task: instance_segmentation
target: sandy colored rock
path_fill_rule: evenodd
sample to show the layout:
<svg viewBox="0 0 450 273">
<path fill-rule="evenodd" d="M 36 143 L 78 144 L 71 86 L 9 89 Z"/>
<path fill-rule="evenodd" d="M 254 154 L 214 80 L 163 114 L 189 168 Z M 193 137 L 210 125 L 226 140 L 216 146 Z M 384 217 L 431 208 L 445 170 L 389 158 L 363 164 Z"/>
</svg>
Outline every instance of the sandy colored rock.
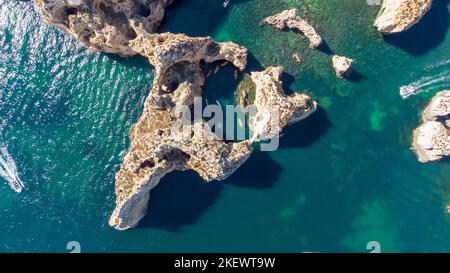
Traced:
<svg viewBox="0 0 450 273">
<path fill-rule="evenodd" d="M 355 61 L 351 59 L 343 56 L 334 55 L 332 59 L 333 67 L 335 69 L 336 75 L 338 78 L 342 79 L 349 76 L 351 74 L 352 70 L 351 65 Z"/>
<path fill-rule="evenodd" d="M 275 15 L 268 17 L 261 22 L 262 25 L 269 25 L 280 30 L 287 29 L 295 30 L 300 31 L 303 35 L 309 39 L 311 48 L 317 48 L 322 44 L 323 40 L 314 27 L 305 20 L 300 17 L 296 9 L 290 9 L 292 10 L 287 10 Z"/>
<path fill-rule="evenodd" d="M 41 15 L 47 23 L 51 24 L 59 28 L 73 36 L 85 46 L 89 49 L 109 53 L 116 53 L 122 56 L 132 56 L 137 54 L 129 46 L 129 42 L 137 37 L 137 32 L 155 33 L 164 17 L 165 10 L 172 2 L 172 0 L 154 0 L 150 1 L 138 0 L 34 0 L 40 11 Z"/>
<path fill-rule="evenodd" d="M 243 69 L 246 64 L 247 50 L 233 43 L 217 43 L 209 38 L 191 38 L 184 35 L 176 35 L 164 33 L 159 36 L 154 49 L 150 48 L 151 43 L 143 37 L 142 43 L 134 40 L 133 47 L 141 54 L 147 56 L 156 69 L 156 74 L 151 92 L 145 104 L 143 113 L 139 120 L 130 131 L 131 148 L 116 176 L 116 207 L 110 219 L 110 225 L 120 230 L 134 227 L 146 213 L 150 190 L 157 186 L 162 177 L 175 170 L 192 170 L 199 174 L 205 181 L 224 180 L 230 175 L 250 156 L 252 149 L 247 141 L 227 144 L 210 133 L 210 129 L 204 121 L 199 121 L 192 125 L 187 136 L 181 133 L 177 135 L 172 128 L 181 120 L 171 112 L 179 106 L 193 107 L 194 99 L 202 96 L 205 77 L 199 65 L 201 61 L 207 63 L 223 59 L 235 64 L 239 68 Z M 153 39 L 153 35 L 149 35 L 149 39 Z"/>
<path fill-rule="evenodd" d="M 224 180 L 248 159 L 252 151 L 251 143 L 258 139 L 233 142 L 226 142 L 216 136 L 206 122 L 201 118 L 188 125 L 184 124 L 183 130 L 175 130 L 183 124 L 182 114 L 194 110 L 195 102 L 203 96 L 203 88 L 206 77 L 201 67 L 216 61 L 223 61 L 231 64 L 240 70 L 246 68 L 248 49 L 231 42 L 219 43 L 208 37 L 191 37 L 181 34 L 164 33 L 160 34 L 155 32 L 163 17 L 165 8 L 173 1 L 169 0 L 140 1 L 124 0 L 67 0 L 63 1 L 49 0 L 35 0 L 45 20 L 72 35 L 83 43 L 89 49 L 128 56 L 139 54 L 147 58 L 155 68 L 155 75 L 151 92 L 145 103 L 142 115 L 130 131 L 131 146 L 116 177 L 115 189 L 116 195 L 116 205 L 108 223 L 119 231 L 135 227 L 146 214 L 151 190 L 158 185 L 162 177 L 173 171 L 193 170 L 206 181 Z M 291 97 L 284 97 L 279 80 L 280 68 L 270 68 L 264 72 L 252 73 L 257 89 L 259 115 L 264 116 L 264 107 L 277 106 L 282 108 L 282 118 L 279 131 L 285 125 L 305 117 L 316 105 L 306 96 L 298 94 Z M 266 128 L 259 124 L 264 121 L 253 121 L 254 127 Z M 277 132 L 268 130 L 271 135 Z"/>
<path fill-rule="evenodd" d="M 280 134 L 284 127 L 297 122 L 306 118 L 316 111 L 317 107 L 317 103 L 305 94 L 295 93 L 289 96 L 286 95 L 282 87 L 281 76 L 283 72 L 282 67 L 269 67 L 261 72 L 251 72 L 251 79 L 255 86 L 255 99 L 253 104 L 256 108 L 256 115 L 250 117 L 249 122 L 249 126 L 253 133 L 250 142 L 257 142 L 270 139 Z"/>
<path fill-rule="evenodd" d="M 432 161 L 438 161 L 445 157 L 450 156 L 450 131 L 449 127 L 450 115 L 450 91 L 442 91 L 436 95 L 422 113 L 422 119 L 423 123 L 413 132 L 413 138 L 412 149 L 416 154 L 419 161 L 424 163 Z"/>
<path fill-rule="evenodd" d="M 374 25 L 378 30 L 380 32 L 384 34 L 391 34 L 398 33 L 404 31 L 408 29 L 420 21 L 425 14 L 431 9 L 432 4 L 432 0 L 383 0 L 383 2 L 379 13 L 375 21 Z"/>
</svg>

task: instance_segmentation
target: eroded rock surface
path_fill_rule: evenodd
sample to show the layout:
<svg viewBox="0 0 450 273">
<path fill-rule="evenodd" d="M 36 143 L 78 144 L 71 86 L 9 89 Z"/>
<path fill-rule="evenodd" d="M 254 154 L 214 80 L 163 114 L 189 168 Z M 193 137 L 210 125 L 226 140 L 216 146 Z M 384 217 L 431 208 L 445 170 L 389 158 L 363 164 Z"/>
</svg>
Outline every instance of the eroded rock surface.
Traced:
<svg viewBox="0 0 450 273">
<path fill-rule="evenodd" d="M 333 67 L 335 69 L 336 75 L 338 78 L 342 79 L 349 76 L 350 75 L 352 71 L 352 67 L 351 67 L 354 60 L 343 56 L 334 55 L 332 59 Z"/>
<path fill-rule="evenodd" d="M 249 142 L 227 143 L 215 137 L 206 123 L 202 120 L 192 124 L 187 134 L 183 132 L 178 134 L 172 129 L 181 122 L 179 117 L 172 112 L 178 107 L 185 106 L 192 108 L 195 99 L 202 96 L 205 77 L 200 67 L 201 62 L 212 62 L 218 60 L 227 60 L 243 70 L 246 64 L 247 50 L 233 43 L 217 43 L 209 38 L 191 38 L 183 35 L 163 34 L 158 37 L 157 41 L 143 39 L 142 43 L 135 41 L 135 48 L 139 48 L 138 52 L 148 57 L 151 63 L 155 65 L 156 73 L 151 92 L 144 106 L 144 111 L 138 122 L 133 127 L 130 133 L 131 147 L 116 177 L 116 207 L 110 219 L 110 225 L 120 230 L 127 229 L 135 226 L 146 213 L 150 190 L 155 187 L 163 176 L 175 170 L 192 170 L 199 174 L 205 181 L 224 180 L 230 175 L 250 156 L 252 149 Z M 152 42 L 156 42 L 155 48 L 151 48 Z"/>
<path fill-rule="evenodd" d="M 317 48 L 322 44 L 323 40 L 314 27 L 305 20 L 300 17 L 296 9 L 290 9 L 292 10 L 287 10 L 275 15 L 268 17 L 261 22 L 262 25 L 269 25 L 273 27 L 281 30 L 285 29 L 289 29 L 298 31 L 302 33 L 309 39 L 311 48 Z"/>
<path fill-rule="evenodd" d="M 383 0 L 382 6 L 380 11 L 375 21 L 374 25 L 381 33 L 386 34 L 391 34 L 398 33 L 404 31 L 408 29 L 420 21 L 420 20 L 430 9 L 432 5 L 432 0 Z"/>
<path fill-rule="evenodd" d="M 256 115 L 250 117 L 249 122 L 249 126 L 253 133 L 250 142 L 257 142 L 270 139 L 280 134 L 284 127 L 297 122 L 306 118 L 316 111 L 317 107 L 317 103 L 310 97 L 304 94 L 297 93 L 287 96 L 282 87 L 281 76 L 283 72 L 282 67 L 269 67 L 261 72 L 251 72 L 251 78 L 255 87 L 255 92 L 253 105 L 256 107 Z"/>
<path fill-rule="evenodd" d="M 40 11 L 41 15 L 46 22 L 56 26 L 75 37 L 89 49 L 109 53 L 117 53 L 123 56 L 132 56 L 137 54 L 129 45 L 129 42 L 137 37 L 139 32 L 155 33 L 164 17 L 165 10 L 172 2 L 172 0 L 154 0 L 150 1 L 144 0 L 34 0 Z"/>
<path fill-rule="evenodd" d="M 414 130 L 412 148 L 417 156 L 419 161 L 424 163 L 427 162 L 439 160 L 450 155 L 450 91 L 442 91 L 437 94 L 423 112 L 422 117 L 423 123 L 418 128 Z"/>
<path fill-rule="evenodd" d="M 243 71 L 247 63 L 247 49 L 231 42 L 219 43 L 208 37 L 191 37 L 181 34 L 164 33 L 160 34 L 155 32 L 164 15 L 164 10 L 173 1 L 169 0 L 136 1 L 128 0 L 34 0 L 46 21 L 62 29 L 75 37 L 90 49 L 127 56 L 139 54 L 146 57 L 155 68 L 155 76 L 151 92 L 144 105 L 143 114 L 130 130 L 131 146 L 116 177 L 116 206 L 108 223 L 115 228 L 121 230 L 132 228 L 145 216 L 151 191 L 167 173 L 177 170 L 192 170 L 199 174 L 205 181 L 224 180 L 236 170 L 252 153 L 252 143 L 261 139 L 265 139 L 278 132 L 286 125 L 306 117 L 315 110 L 316 103 L 304 95 L 284 96 L 279 79 L 282 68 L 269 68 L 265 71 L 252 74 L 251 81 L 256 90 L 254 103 L 257 107 L 260 119 L 252 121 L 252 126 L 258 130 L 255 139 L 229 143 L 217 138 L 203 119 L 196 120 L 188 126 L 184 123 L 183 130 L 177 131 L 182 122 L 182 116 L 178 109 L 189 112 L 193 110 L 196 99 L 202 97 L 205 74 L 201 67 L 216 61 L 227 61 Z M 273 128 L 266 126 L 267 116 L 272 114 L 266 109 L 273 109 L 280 107 L 281 119 L 279 124 Z"/>
</svg>

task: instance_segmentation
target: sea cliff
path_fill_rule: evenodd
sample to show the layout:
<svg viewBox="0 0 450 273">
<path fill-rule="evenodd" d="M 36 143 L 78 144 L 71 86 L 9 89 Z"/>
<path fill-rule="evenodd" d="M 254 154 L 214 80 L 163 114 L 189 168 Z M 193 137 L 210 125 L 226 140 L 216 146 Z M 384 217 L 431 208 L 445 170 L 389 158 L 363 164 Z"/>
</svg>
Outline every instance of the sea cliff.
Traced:
<svg viewBox="0 0 450 273">
<path fill-rule="evenodd" d="M 72 35 L 90 49 L 102 52 L 116 53 L 122 56 L 132 56 L 138 54 L 146 57 L 155 69 L 155 76 L 150 94 L 145 103 L 143 113 L 136 124 L 130 129 L 131 146 L 116 177 L 116 205 L 108 224 L 119 230 L 131 229 L 145 216 L 151 191 L 167 173 L 177 170 L 193 170 L 206 181 L 224 180 L 248 159 L 252 151 L 252 143 L 270 138 L 275 134 L 280 133 L 284 126 L 307 117 L 316 110 L 317 105 L 309 96 L 298 94 L 288 96 L 284 95 L 280 78 L 283 68 L 269 68 L 262 72 L 251 73 L 251 80 L 256 88 L 256 98 L 254 102 L 259 119 L 252 119 L 250 126 L 256 129 L 255 138 L 234 142 L 228 142 L 217 138 L 212 132 L 205 120 L 196 120 L 188 127 L 186 139 L 186 129 L 181 133 L 172 130 L 182 122 L 180 115 L 174 113 L 178 109 L 184 107 L 191 111 L 197 98 L 201 98 L 206 77 L 201 67 L 216 61 L 227 61 L 242 71 L 246 68 L 248 49 L 231 42 L 219 43 L 208 37 L 189 37 L 183 34 L 155 33 L 164 15 L 165 8 L 173 1 L 163 0 L 149 2 L 102 0 L 69 0 L 65 1 L 35 0 L 45 21 Z M 272 120 L 276 109 L 281 113 L 281 118 L 275 126 L 267 126 L 267 121 Z"/>
</svg>

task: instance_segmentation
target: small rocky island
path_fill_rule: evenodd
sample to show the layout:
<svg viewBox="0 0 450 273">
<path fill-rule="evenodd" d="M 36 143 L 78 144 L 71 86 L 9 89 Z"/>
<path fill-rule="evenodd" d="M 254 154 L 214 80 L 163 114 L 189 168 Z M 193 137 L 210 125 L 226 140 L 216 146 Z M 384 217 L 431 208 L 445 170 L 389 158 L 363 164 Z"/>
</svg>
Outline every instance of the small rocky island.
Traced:
<svg viewBox="0 0 450 273">
<path fill-rule="evenodd" d="M 248 105 L 254 105 L 256 108 L 256 114 L 250 117 L 249 122 L 249 126 L 253 133 L 250 143 L 262 141 L 270 139 L 279 134 L 285 126 L 298 122 L 306 118 L 315 112 L 317 108 L 317 103 L 305 94 L 295 93 L 289 96 L 285 95 L 282 85 L 281 76 L 283 72 L 282 67 L 268 67 L 265 71 L 259 72 L 251 72 L 250 81 L 250 89 L 242 88 L 237 91 L 253 90 L 254 94 L 250 96 L 239 94 L 237 101 L 244 107 Z M 276 124 L 273 123 L 274 120 L 278 120 Z M 251 102 L 249 98 L 254 98 Z"/>
<path fill-rule="evenodd" d="M 164 11 L 173 0 L 155 0 L 150 2 L 103 0 L 92 1 L 82 0 L 55 1 L 50 0 L 34 0 L 46 22 L 56 26 L 72 35 L 90 49 L 102 52 L 115 53 L 124 56 L 143 55 L 155 67 L 155 76 L 150 94 L 145 103 L 142 115 L 130 131 L 131 146 L 116 177 L 116 206 L 110 218 L 109 224 L 120 231 L 136 226 L 146 213 L 151 190 L 158 185 L 162 177 L 175 170 L 192 170 L 199 174 L 205 181 L 224 180 L 248 159 L 252 152 L 252 143 L 271 138 L 286 126 L 309 116 L 316 110 L 317 104 L 310 97 L 300 94 L 285 96 L 280 78 L 282 71 L 282 67 L 270 67 L 261 72 L 253 72 L 245 78 L 247 88 L 245 97 L 240 96 L 240 102 L 246 105 L 252 103 L 256 108 L 256 118 L 249 120 L 249 125 L 254 131 L 253 137 L 249 140 L 234 142 L 227 142 L 211 137 L 204 137 L 212 132 L 204 120 L 195 121 L 189 129 L 188 138 L 173 133 L 172 127 L 180 122 L 181 118 L 173 113 L 178 107 L 186 106 L 192 109 L 195 98 L 202 96 L 206 76 L 201 65 L 223 60 L 232 64 L 240 70 L 244 70 L 247 63 L 248 49 L 231 42 L 219 43 L 208 37 L 189 37 L 183 34 L 155 33 L 164 16 Z M 279 123 L 275 126 L 270 122 L 274 115 L 280 113 Z"/>
<path fill-rule="evenodd" d="M 299 16 L 298 12 L 295 8 L 290 10 L 286 10 L 282 12 L 266 18 L 261 23 L 261 25 L 269 25 L 277 29 L 283 30 L 286 29 L 295 30 L 300 32 L 309 39 L 311 48 L 317 48 L 322 44 L 323 40 L 314 27 L 305 20 Z"/>
<path fill-rule="evenodd" d="M 421 117 L 423 122 L 418 128 L 414 130 L 413 137 L 412 149 L 416 154 L 419 161 L 424 163 L 432 161 L 437 161 L 449 156 L 450 156 L 450 91 L 442 91 L 436 95 L 422 113 Z"/>
<path fill-rule="evenodd" d="M 344 56 L 334 55 L 332 59 L 333 67 L 335 69 L 336 75 L 338 78 L 343 79 L 346 77 L 350 76 L 352 69 L 351 67 L 354 61 L 353 59 L 348 58 Z"/>
<path fill-rule="evenodd" d="M 384 34 L 392 34 L 402 32 L 408 29 L 420 21 L 425 14 L 431 9 L 432 4 L 432 0 L 383 0 L 382 6 L 374 24 L 378 31 Z"/>
</svg>

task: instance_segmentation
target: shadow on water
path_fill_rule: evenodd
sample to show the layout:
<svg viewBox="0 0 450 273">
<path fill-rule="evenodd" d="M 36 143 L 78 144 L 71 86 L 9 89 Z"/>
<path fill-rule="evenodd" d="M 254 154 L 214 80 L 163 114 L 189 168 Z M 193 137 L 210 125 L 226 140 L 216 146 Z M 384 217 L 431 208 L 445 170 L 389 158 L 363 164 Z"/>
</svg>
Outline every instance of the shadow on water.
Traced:
<svg viewBox="0 0 450 273">
<path fill-rule="evenodd" d="M 169 174 L 162 179 L 157 187 L 152 190 L 147 214 L 140 222 L 139 227 L 149 228 L 155 228 L 174 232 L 178 232 L 182 226 L 195 224 L 198 219 L 208 208 L 214 204 L 215 200 L 219 197 L 221 186 L 220 182 L 216 182 L 205 183 L 195 172 L 191 171 L 182 172 L 178 171 Z"/>
<path fill-rule="evenodd" d="M 177 0 L 167 8 L 165 18 L 160 28 L 159 32 L 164 32 L 183 33 L 189 36 L 212 36 L 216 27 L 222 25 L 228 14 L 229 10 L 232 6 L 248 0 L 232 0 L 227 8 L 223 8 L 221 0 L 212 1 L 198 0 Z"/>
<path fill-rule="evenodd" d="M 156 188 L 152 190 L 147 214 L 141 221 L 138 227 L 145 228 L 153 228 L 165 230 L 173 232 L 178 232 L 183 226 L 195 224 L 204 212 L 219 198 L 222 185 L 221 182 L 238 187 L 261 189 L 272 187 L 281 171 L 282 167 L 271 159 L 267 152 L 260 152 L 255 150 L 251 157 L 232 175 L 228 179 L 223 182 L 216 181 L 208 183 L 205 182 L 193 171 L 180 172 L 180 171 L 173 172 L 164 177 Z M 261 169 L 261 166 L 265 166 L 263 171 L 254 171 Z"/>
<path fill-rule="evenodd" d="M 278 177 L 282 170 L 282 166 L 278 164 L 278 163 L 271 159 L 268 152 L 262 152 L 256 149 L 255 150 L 249 159 L 226 181 L 226 183 L 234 186 L 259 189 L 270 188 L 278 181 Z"/>
<path fill-rule="evenodd" d="M 205 74 L 209 75 L 206 79 L 204 89 L 204 97 L 211 103 L 215 103 L 216 100 L 222 101 L 225 100 L 230 101 L 234 101 L 234 93 L 239 83 L 243 79 L 243 74 L 239 70 L 239 69 L 230 64 L 225 65 L 226 63 L 222 61 L 217 61 L 212 63 L 205 66 Z M 235 73 L 239 77 L 236 79 L 234 79 Z M 217 72 L 213 72 L 217 69 Z"/>
<path fill-rule="evenodd" d="M 333 55 L 334 53 L 333 51 L 326 42 L 327 41 L 323 41 L 322 43 L 317 49 L 322 52 L 328 55 Z"/>
<path fill-rule="evenodd" d="M 249 73 L 253 71 L 261 71 L 264 69 L 260 62 L 258 61 L 252 53 L 253 52 L 249 52 L 248 55 L 247 61 L 247 65 L 245 71 L 247 73 Z"/>
<path fill-rule="evenodd" d="M 438 160 L 438 164 L 446 164 L 446 165 L 450 163 L 450 155 L 449 157 L 445 157 L 439 161 Z"/>
<path fill-rule="evenodd" d="M 243 73 L 237 68 L 231 64 L 225 66 L 221 66 L 225 61 L 217 61 L 210 64 L 205 64 L 203 70 L 206 75 L 211 74 L 206 79 L 204 89 L 204 97 L 211 103 L 215 103 L 216 100 L 222 101 L 223 100 L 234 101 L 234 97 L 237 87 L 243 78 L 244 73 L 250 73 L 253 71 L 261 71 L 265 70 L 250 51 L 248 55 L 246 68 Z M 286 79 L 290 85 L 295 80 L 292 76 L 288 75 Z M 215 68 L 219 68 L 219 72 L 214 73 Z M 235 73 L 238 75 L 237 79 L 234 79 Z"/>
<path fill-rule="evenodd" d="M 354 69 L 353 69 L 350 75 L 350 76 L 347 77 L 347 81 L 348 80 L 352 82 L 360 82 L 367 78 L 362 74 Z"/>
<path fill-rule="evenodd" d="M 282 82 L 282 86 L 283 90 L 286 95 L 290 95 L 296 92 L 291 89 L 292 84 L 296 81 L 295 77 L 290 74 L 286 72 L 284 72 L 281 77 Z"/>
<path fill-rule="evenodd" d="M 447 7 L 449 3 L 449 0 L 438 0 L 433 2 L 433 5 L 430 11 L 423 17 L 421 21 L 410 29 L 402 33 L 388 36 L 384 36 L 385 41 L 388 43 L 403 49 L 412 55 L 422 55 L 437 47 L 441 43 L 444 41 L 449 25 L 449 12 Z"/>
<path fill-rule="evenodd" d="M 327 116 L 325 109 L 319 107 L 315 113 L 306 119 L 285 128 L 283 132 L 282 136 L 280 140 L 280 148 L 301 147 L 306 147 L 311 145 L 315 143 L 319 138 L 325 134 L 328 129 L 333 125 Z"/>
</svg>

